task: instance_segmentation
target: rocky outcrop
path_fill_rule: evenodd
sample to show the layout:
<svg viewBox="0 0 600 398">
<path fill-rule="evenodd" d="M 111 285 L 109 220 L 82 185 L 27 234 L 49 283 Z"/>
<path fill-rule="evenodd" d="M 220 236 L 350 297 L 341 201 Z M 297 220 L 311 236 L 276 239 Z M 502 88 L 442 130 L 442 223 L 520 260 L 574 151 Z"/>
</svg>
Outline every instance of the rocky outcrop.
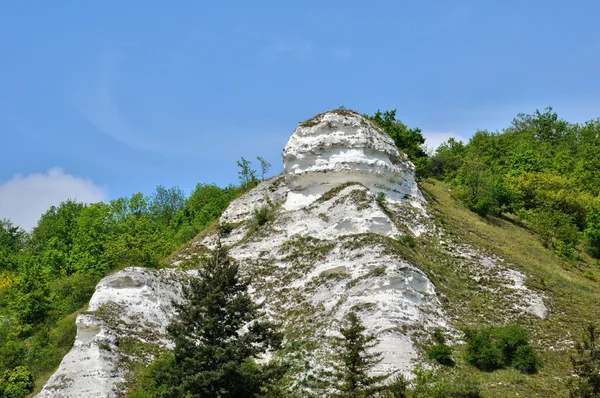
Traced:
<svg viewBox="0 0 600 398">
<path fill-rule="evenodd" d="M 377 336 L 379 342 L 375 349 L 384 355 L 374 371 L 381 374 L 399 371 L 410 377 L 411 371 L 421 360 L 416 341 L 437 328 L 445 329 L 449 336 L 458 336 L 432 282 L 417 259 L 417 250 L 427 250 L 475 282 L 490 280 L 490 287 L 482 283 L 473 294 L 485 295 L 513 312 L 544 318 L 546 314 L 543 297 L 525 286 L 526 276 L 511 269 L 498 258 L 488 256 L 469 246 L 448 242 L 448 236 L 428 212 L 428 206 L 414 181 L 414 166 L 396 150 L 390 138 L 361 116 L 351 111 L 337 110 L 320 115 L 300 125 L 284 149 L 284 173 L 261 183 L 254 189 L 232 202 L 221 218 L 221 223 L 229 223 L 232 231 L 220 240 L 229 250 L 229 254 L 240 262 L 240 271 L 250 278 L 253 297 L 264 304 L 268 316 L 281 324 L 286 337 L 281 354 L 291 365 L 297 381 L 294 387 L 316 391 L 310 381 L 318 381 L 322 370 L 330 369 L 331 340 L 338 332 L 341 319 L 352 310 L 358 314 L 369 331 Z M 180 300 L 181 282 L 195 273 L 173 269 L 153 270 L 129 268 L 104 278 L 99 284 L 87 310 L 77 318 L 78 333 L 75 345 L 41 392 L 40 397 L 107 397 L 122 393 L 127 371 L 128 346 L 135 342 L 164 349 L 172 345 L 165 336 L 165 329 L 174 314 L 172 302 Z M 188 246 L 172 264 L 177 267 L 192 254 L 214 248 L 218 236 L 209 233 Z M 255 213 L 259 209 L 266 214 L 259 223 Z"/>
<path fill-rule="evenodd" d="M 289 140 L 283 151 L 283 159 L 286 182 L 290 191 L 285 205 L 286 209 L 295 209 L 305 206 L 333 187 L 349 181 L 360 182 L 374 192 L 384 192 L 397 201 L 407 198 L 422 198 L 414 179 L 414 167 L 405 155 L 400 154 L 393 141 L 389 136 L 360 114 L 346 109 L 338 109 L 317 116 L 300 124 Z"/>
<path fill-rule="evenodd" d="M 123 361 L 128 354 L 126 346 L 148 344 L 160 347 L 171 347 L 171 342 L 165 338 L 166 328 L 173 314 L 173 301 L 181 301 L 180 284 L 186 273 L 170 269 L 150 270 L 138 267 L 131 267 L 115 273 L 105 278 L 99 283 L 86 311 L 77 316 L 77 336 L 73 347 L 63 359 L 57 371 L 53 374 L 37 397 L 50 398 L 65 397 L 95 397 L 102 398 L 116 396 L 122 390 L 127 368 Z"/>
</svg>

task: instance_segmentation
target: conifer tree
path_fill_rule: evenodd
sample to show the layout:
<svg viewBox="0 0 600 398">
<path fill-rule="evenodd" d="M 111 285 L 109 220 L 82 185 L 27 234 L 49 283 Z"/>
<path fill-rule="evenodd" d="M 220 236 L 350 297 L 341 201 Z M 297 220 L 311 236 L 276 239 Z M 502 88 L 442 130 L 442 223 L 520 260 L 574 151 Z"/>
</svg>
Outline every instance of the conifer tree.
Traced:
<svg viewBox="0 0 600 398">
<path fill-rule="evenodd" d="M 259 306 L 253 302 L 247 291 L 248 282 L 241 280 L 238 274 L 238 264 L 227 255 L 227 251 L 219 244 L 212 257 L 195 259 L 200 262 L 199 277 L 192 280 L 183 290 L 185 301 L 176 305 L 178 315 L 175 320 L 168 328 L 168 332 L 175 342 L 174 348 L 176 383 L 165 395 L 171 397 L 251 397 L 256 396 L 281 374 L 281 369 L 273 365 L 260 366 L 252 360 L 270 348 L 277 348 L 281 341 L 281 335 L 275 332 L 271 324 L 257 320 L 260 314 Z"/>
<path fill-rule="evenodd" d="M 364 398 L 373 396 L 383 389 L 380 384 L 388 375 L 376 376 L 369 376 L 369 372 L 381 359 L 381 353 L 368 352 L 377 344 L 377 338 L 373 335 L 364 333 L 366 329 L 358 317 L 354 312 L 350 312 L 346 318 L 346 326 L 340 328 L 341 337 L 336 338 L 338 346 L 336 369 L 335 375 L 338 380 L 337 389 L 337 397 L 352 398 Z"/>
</svg>

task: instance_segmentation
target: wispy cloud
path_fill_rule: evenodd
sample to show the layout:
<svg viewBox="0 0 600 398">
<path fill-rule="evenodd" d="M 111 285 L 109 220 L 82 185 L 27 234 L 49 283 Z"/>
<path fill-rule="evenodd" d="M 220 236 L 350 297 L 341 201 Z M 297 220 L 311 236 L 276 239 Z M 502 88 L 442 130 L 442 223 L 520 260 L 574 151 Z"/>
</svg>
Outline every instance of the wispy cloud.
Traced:
<svg viewBox="0 0 600 398">
<path fill-rule="evenodd" d="M 108 196 L 105 190 L 88 179 L 67 174 L 60 168 L 53 168 L 44 173 L 37 173 L 24 176 L 16 175 L 9 180 L 0 184 L 0 219 L 6 218 L 25 229 L 31 229 L 36 225 L 39 217 L 53 205 L 58 205 L 69 198 L 81 202 L 91 203 L 106 200 Z"/>
<path fill-rule="evenodd" d="M 100 132 L 133 149 L 145 151 L 150 151 L 164 155 L 171 155 L 175 152 L 190 152 L 190 147 L 174 147 L 167 139 L 159 139 L 168 135 L 142 127 L 128 118 L 121 108 L 116 94 L 117 72 L 117 57 L 113 55 L 106 55 L 102 61 L 97 71 L 81 85 L 76 101 L 77 108 L 81 116 L 90 123 Z"/>
<path fill-rule="evenodd" d="M 311 42 L 298 38 L 277 38 L 265 48 L 265 57 L 267 61 L 272 62 L 284 59 L 289 59 L 300 60 L 309 56 L 313 50 L 313 46 Z"/>
</svg>

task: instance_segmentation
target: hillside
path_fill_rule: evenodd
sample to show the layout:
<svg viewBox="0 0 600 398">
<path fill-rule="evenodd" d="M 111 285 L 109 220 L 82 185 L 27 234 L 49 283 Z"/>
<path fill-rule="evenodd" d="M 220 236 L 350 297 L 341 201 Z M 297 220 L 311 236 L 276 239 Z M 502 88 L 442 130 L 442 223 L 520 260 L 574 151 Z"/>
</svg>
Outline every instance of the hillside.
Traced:
<svg viewBox="0 0 600 398">
<path fill-rule="evenodd" d="M 589 324 L 597 320 L 600 270 L 598 266 L 598 182 L 585 179 L 597 154 L 588 149 L 597 143 L 597 122 L 573 126 L 556 118 L 550 111 L 522 117 L 503 133 L 478 132 L 467 145 L 450 140 L 431 155 L 421 150 L 422 136 L 395 119 L 394 111 L 367 117 L 346 109 L 336 109 L 300 123 L 283 151 L 284 173 L 260 182 L 247 160 L 240 159 L 240 186 L 223 188 L 200 184 L 187 200 L 179 190 L 159 187 L 151 198 L 138 194 L 106 204 L 83 205 L 70 201 L 48 211 L 30 235 L 3 221 L 1 240 L 3 273 L 1 325 L 3 378 L 0 382 L 0 396 L 20 397 L 32 390 L 41 397 L 108 396 L 148 397 L 170 388 L 164 380 L 176 380 L 178 363 L 171 352 L 179 347 L 169 328 L 188 304 L 181 288 L 201 279 L 209 260 L 223 249 L 249 286 L 251 299 L 262 304 L 264 317 L 275 324 L 283 344 L 250 362 L 257 373 L 278 362 L 284 370 L 266 396 L 330 396 L 336 391 L 338 336 L 351 313 L 374 339 L 373 351 L 382 355 L 369 369 L 371 376 L 401 375 L 411 383 L 406 392 L 412 397 L 507 396 L 581 396 L 590 380 L 573 378 L 572 357 L 579 356 L 585 366 L 596 366 L 575 350 Z M 270 165 L 260 158 L 263 176 Z"/>
<path fill-rule="evenodd" d="M 354 311 L 378 340 L 375 350 L 384 355 L 372 372 L 383 375 L 399 371 L 411 379 L 415 365 L 435 369 L 430 376 L 447 385 L 477 385 L 483 396 L 566 396 L 572 366 L 569 358 L 587 323 L 596 317 L 599 271 L 591 266 L 592 259 L 583 252 L 575 259 L 562 257 L 546 246 L 519 218 L 507 213 L 483 218 L 455 197 L 453 186 L 431 179 L 414 184 L 412 165 L 397 152 L 390 137 L 360 115 L 346 110 L 324 114 L 300 125 L 283 152 L 285 173 L 263 182 L 231 203 L 219 221 L 228 227 L 220 242 L 229 249 L 229 255 L 241 264 L 240 273 L 251 278 L 253 297 L 264 304 L 270 319 L 283 327 L 284 345 L 272 355 L 290 366 L 284 382 L 289 396 L 329 395 L 332 385 L 328 375 L 332 360 L 331 341 L 345 315 Z M 67 356 L 40 396 L 102 395 L 137 389 L 145 362 L 173 347 L 164 328 L 173 315 L 171 300 L 181 302 L 177 286 L 195 275 L 193 255 L 205 256 L 215 249 L 218 228 L 209 228 L 169 258 L 169 268 L 157 272 L 131 267 L 109 276 L 100 283 L 86 313 L 79 316 L 76 346 Z M 519 324 L 529 335 L 531 344 L 543 366 L 529 374 L 508 367 L 492 371 L 479 371 L 466 358 L 465 331 Z M 452 367 L 441 366 L 427 356 L 435 329 L 443 332 L 453 349 Z M 96 380 L 94 387 L 84 380 Z M 80 366 L 83 357 L 88 365 Z"/>
</svg>

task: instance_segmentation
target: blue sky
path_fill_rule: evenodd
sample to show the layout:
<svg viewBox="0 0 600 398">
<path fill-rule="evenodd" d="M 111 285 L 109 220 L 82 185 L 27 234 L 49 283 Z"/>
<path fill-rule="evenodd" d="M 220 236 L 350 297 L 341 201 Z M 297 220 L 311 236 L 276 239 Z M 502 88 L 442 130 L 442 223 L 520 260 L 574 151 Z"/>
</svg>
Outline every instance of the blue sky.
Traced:
<svg viewBox="0 0 600 398">
<path fill-rule="evenodd" d="M 259 2 L 189 2 L 121 1 L 3 2 L 0 6 L 0 218 L 7 217 L 28 228 L 48 206 L 70 197 L 85 201 L 107 200 L 139 191 L 150 194 L 156 185 L 179 186 L 189 192 L 197 182 L 225 184 L 237 181 L 236 159 L 261 155 L 273 164 L 273 173 L 282 170 L 280 152 L 299 121 L 341 105 L 366 113 L 396 108 L 398 117 L 411 127 L 421 127 L 431 146 L 450 136 L 466 139 L 478 129 L 496 130 L 507 126 L 515 115 L 552 105 L 562 118 L 575 122 L 600 117 L 600 1 L 486 1 L 345 1 Z"/>
</svg>

